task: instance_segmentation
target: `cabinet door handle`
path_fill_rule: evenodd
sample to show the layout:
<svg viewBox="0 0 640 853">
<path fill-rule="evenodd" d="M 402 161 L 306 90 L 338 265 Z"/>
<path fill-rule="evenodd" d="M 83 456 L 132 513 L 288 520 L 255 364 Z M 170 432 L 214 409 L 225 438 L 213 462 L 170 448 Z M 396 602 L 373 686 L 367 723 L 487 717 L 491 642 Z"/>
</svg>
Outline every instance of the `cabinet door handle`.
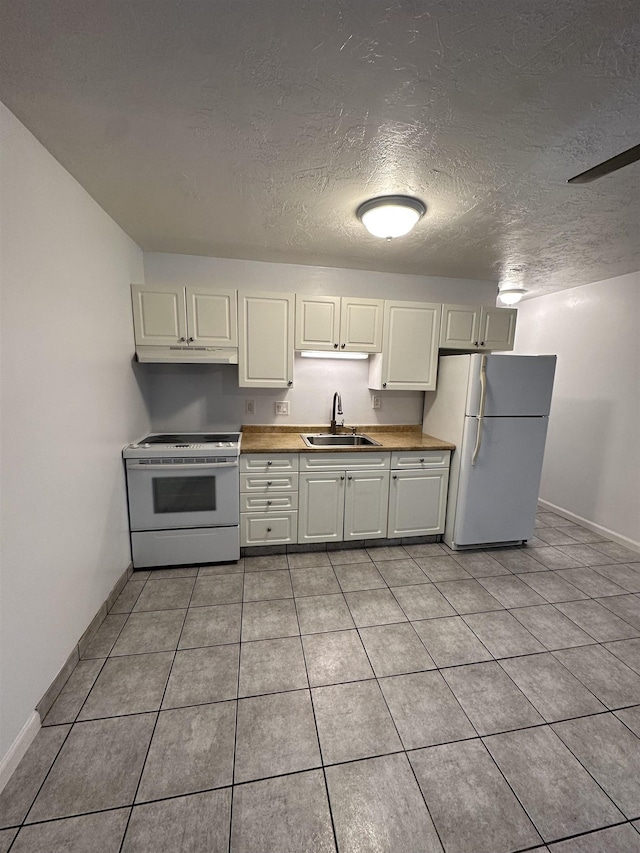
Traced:
<svg viewBox="0 0 640 853">
<path fill-rule="evenodd" d="M 352 476 L 348 476 L 348 480 L 350 481 L 354 478 Z"/>
<path fill-rule="evenodd" d="M 382 382 L 382 387 L 385 388 L 386 388 L 387 384 L 385 381 L 383 384 Z"/>
<path fill-rule="evenodd" d="M 485 344 L 484 340 L 483 342 L 482 340 L 480 343 L 480 346 L 484 346 Z"/>
<path fill-rule="evenodd" d="M 195 338 L 193 337 L 189 337 L 188 340 L 188 342 L 194 342 L 195 340 Z"/>
<path fill-rule="evenodd" d="M 342 343 L 341 346 L 342 349 L 344 349 L 346 345 L 345 343 Z"/>
<path fill-rule="evenodd" d="M 345 480 L 345 476 L 343 474 L 340 478 L 341 480 Z"/>
<path fill-rule="evenodd" d="M 394 474 L 393 477 L 394 480 L 397 480 L 397 475 Z"/>
<path fill-rule="evenodd" d="M 183 343 L 181 342 L 186 342 L 186 338 L 184 337 L 179 337 L 178 340 L 178 342 Z"/>
<path fill-rule="evenodd" d="M 337 350 L 338 346 L 338 343 L 334 343 L 333 347 L 334 345 L 334 349 L 335 347 Z"/>
</svg>

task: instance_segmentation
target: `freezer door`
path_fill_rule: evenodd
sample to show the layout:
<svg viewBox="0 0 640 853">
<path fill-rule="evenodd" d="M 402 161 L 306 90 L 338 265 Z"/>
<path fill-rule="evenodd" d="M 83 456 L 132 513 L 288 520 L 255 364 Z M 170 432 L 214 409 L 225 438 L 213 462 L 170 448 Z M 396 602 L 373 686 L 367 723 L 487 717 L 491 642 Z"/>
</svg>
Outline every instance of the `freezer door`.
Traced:
<svg viewBox="0 0 640 853">
<path fill-rule="evenodd" d="M 556 361 L 556 356 L 524 356 L 508 355 L 486 355 L 486 398 L 484 410 L 485 417 L 495 416 L 508 417 L 544 416 L 549 414 Z M 470 358 L 470 369 L 471 373 L 467 401 L 467 415 L 478 416 L 481 406 L 481 391 L 480 374 L 483 355 L 474 353 Z"/>
<path fill-rule="evenodd" d="M 478 418 L 465 418 L 465 431 L 461 451 L 459 483 L 452 540 L 456 546 L 528 540 L 533 535 L 548 420 L 544 418 L 485 418 L 481 447 L 474 467 L 471 463 L 478 425 Z"/>
</svg>

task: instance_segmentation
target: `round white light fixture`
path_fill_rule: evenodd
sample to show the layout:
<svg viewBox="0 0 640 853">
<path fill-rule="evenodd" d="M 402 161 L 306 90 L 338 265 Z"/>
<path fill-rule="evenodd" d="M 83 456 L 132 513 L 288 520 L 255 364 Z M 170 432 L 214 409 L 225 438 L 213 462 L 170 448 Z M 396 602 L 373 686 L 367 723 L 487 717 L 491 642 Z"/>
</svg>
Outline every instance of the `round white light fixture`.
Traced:
<svg viewBox="0 0 640 853">
<path fill-rule="evenodd" d="M 499 290 L 498 297 L 501 302 L 506 305 L 513 305 L 519 302 L 527 291 L 522 287 L 507 287 Z"/>
<path fill-rule="evenodd" d="M 391 195 L 374 198 L 363 203 L 357 210 L 357 215 L 367 230 L 374 236 L 389 240 L 405 235 L 413 228 L 426 211 L 426 205 L 416 198 L 398 195 Z"/>
</svg>

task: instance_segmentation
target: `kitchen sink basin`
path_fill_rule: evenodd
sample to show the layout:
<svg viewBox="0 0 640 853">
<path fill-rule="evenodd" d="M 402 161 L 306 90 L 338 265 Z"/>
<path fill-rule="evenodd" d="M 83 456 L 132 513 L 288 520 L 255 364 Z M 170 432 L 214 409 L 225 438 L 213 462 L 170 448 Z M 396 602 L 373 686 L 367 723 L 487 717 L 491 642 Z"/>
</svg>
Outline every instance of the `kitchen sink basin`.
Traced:
<svg viewBox="0 0 640 853">
<path fill-rule="evenodd" d="M 328 433 L 326 434 L 300 434 L 305 443 L 310 447 L 345 447 L 378 446 L 381 444 L 365 434 L 353 434 L 335 435 Z"/>
</svg>

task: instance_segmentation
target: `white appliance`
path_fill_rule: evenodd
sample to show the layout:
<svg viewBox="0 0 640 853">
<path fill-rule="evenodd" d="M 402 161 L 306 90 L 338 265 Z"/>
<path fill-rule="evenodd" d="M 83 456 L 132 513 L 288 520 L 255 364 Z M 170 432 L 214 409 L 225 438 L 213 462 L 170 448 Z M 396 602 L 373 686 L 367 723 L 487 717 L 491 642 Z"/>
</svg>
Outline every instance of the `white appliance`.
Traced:
<svg viewBox="0 0 640 853">
<path fill-rule="evenodd" d="M 187 434 L 151 434 L 124 449 L 133 564 L 137 568 L 159 566 L 198 564 L 237 560 L 240 554 L 239 535 L 239 460 L 241 433 L 191 433 Z"/>
<path fill-rule="evenodd" d="M 453 549 L 523 543 L 534 535 L 535 519 L 556 362 L 556 355 L 535 356 L 466 354 L 440 357 L 436 392 L 425 396 L 423 431 L 455 443 L 456 449 L 452 456 L 444 541 Z"/>
<path fill-rule="evenodd" d="M 202 363 L 225 364 L 238 364 L 238 348 L 202 346 L 190 344 L 185 346 L 177 345 L 158 346 L 150 345 L 136 345 L 136 357 L 139 362 L 146 363 Z"/>
</svg>

